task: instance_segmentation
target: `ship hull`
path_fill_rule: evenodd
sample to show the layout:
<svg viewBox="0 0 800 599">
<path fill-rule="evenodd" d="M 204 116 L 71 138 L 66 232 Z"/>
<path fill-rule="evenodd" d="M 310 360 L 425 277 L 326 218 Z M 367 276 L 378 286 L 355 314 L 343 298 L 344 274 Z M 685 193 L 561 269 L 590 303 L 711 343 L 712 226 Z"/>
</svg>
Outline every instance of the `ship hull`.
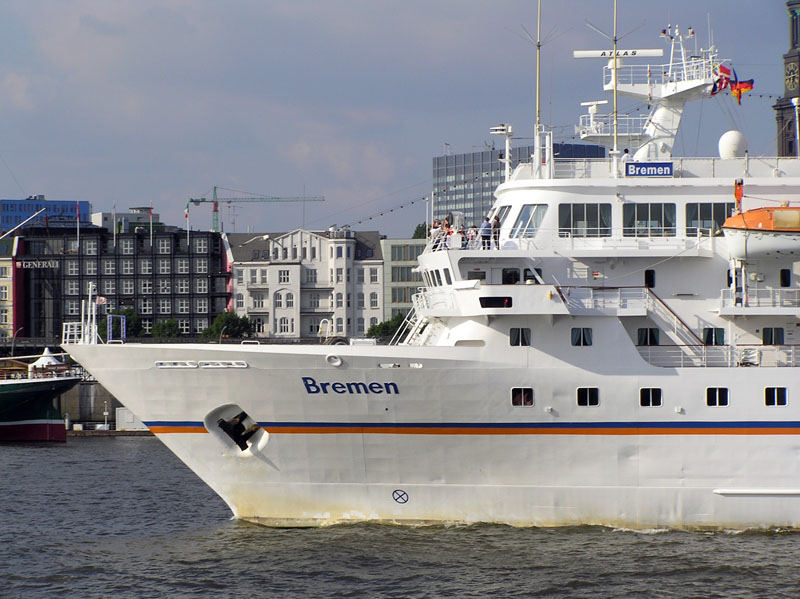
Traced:
<svg viewBox="0 0 800 599">
<path fill-rule="evenodd" d="M 56 378 L 20 379 L 0 380 L 0 442 L 45 441 L 64 442 L 66 438 L 66 431 L 60 412 L 54 405 L 53 400 L 76 385 L 81 380 L 77 377 L 60 377 Z"/>
<path fill-rule="evenodd" d="M 400 523 L 489 522 L 523 526 L 591 524 L 637 528 L 731 528 L 800 527 L 800 417 L 792 404 L 766 418 L 742 402 L 716 414 L 697 399 L 715 380 L 753 395 L 768 385 L 784 385 L 798 391 L 793 369 L 663 369 L 623 356 L 619 372 L 599 375 L 570 364 L 491 355 L 483 349 L 383 347 L 223 348 L 216 346 L 75 346 L 67 349 L 225 501 L 236 517 L 270 525 L 310 526 L 363 520 Z M 561 390 L 589 378 L 616 392 L 594 410 L 579 409 Z M 660 386 L 669 400 L 660 411 L 631 410 L 625 397 L 643 386 Z M 261 427 L 242 450 L 218 425 L 242 413 Z M 508 388 L 537 382 L 537 396 L 530 410 L 511 409 Z"/>
</svg>

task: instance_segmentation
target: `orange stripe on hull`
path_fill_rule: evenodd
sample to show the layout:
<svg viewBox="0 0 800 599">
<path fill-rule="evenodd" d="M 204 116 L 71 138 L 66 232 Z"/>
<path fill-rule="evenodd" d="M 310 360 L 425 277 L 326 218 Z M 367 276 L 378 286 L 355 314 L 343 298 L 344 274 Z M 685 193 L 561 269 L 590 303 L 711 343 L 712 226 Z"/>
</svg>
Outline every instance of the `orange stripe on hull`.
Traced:
<svg viewBox="0 0 800 599">
<path fill-rule="evenodd" d="M 800 428 L 626 428 L 575 428 L 571 429 L 535 428 L 516 429 L 512 428 L 491 428 L 469 429 L 447 428 L 438 429 L 423 427 L 404 427 L 387 429 L 382 427 L 283 427 L 269 431 L 271 435 L 288 434 L 350 434 L 435 435 L 593 435 L 620 436 L 651 435 L 800 435 Z M 169 426 L 153 426 L 150 430 L 155 434 L 167 434 L 184 433 L 199 434 L 208 432 L 203 427 Z"/>
</svg>

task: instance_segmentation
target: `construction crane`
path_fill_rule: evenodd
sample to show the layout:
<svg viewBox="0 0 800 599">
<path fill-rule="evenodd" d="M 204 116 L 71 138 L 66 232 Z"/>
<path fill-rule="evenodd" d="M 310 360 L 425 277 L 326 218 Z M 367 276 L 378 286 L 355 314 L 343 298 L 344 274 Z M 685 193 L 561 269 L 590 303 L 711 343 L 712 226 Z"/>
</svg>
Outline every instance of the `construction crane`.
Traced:
<svg viewBox="0 0 800 599">
<path fill-rule="evenodd" d="M 202 198 L 189 198 L 186 208 L 186 215 L 188 219 L 188 211 L 190 203 L 196 206 L 205 203 L 212 203 L 212 218 L 211 231 L 215 232 L 219 232 L 219 203 L 225 203 L 229 204 L 240 203 L 269 202 L 317 202 L 324 201 L 324 196 L 296 196 L 290 197 L 268 196 L 259 196 L 255 195 L 240 197 L 218 197 L 218 190 L 234 192 L 237 191 L 213 186 L 212 199 Z"/>
</svg>

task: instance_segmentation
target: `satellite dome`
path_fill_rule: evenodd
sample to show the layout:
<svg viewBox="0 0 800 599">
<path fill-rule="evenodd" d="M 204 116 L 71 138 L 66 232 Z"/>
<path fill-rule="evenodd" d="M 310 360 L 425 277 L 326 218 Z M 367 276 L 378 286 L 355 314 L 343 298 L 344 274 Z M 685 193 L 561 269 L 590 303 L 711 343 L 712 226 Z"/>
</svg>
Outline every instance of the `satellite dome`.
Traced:
<svg viewBox="0 0 800 599">
<path fill-rule="evenodd" d="M 720 138 L 718 145 L 720 157 L 724 159 L 743 157 L 747 150 L 747 142 L 742 132 L 736 130 L 726 131 Z"/>
</svg>

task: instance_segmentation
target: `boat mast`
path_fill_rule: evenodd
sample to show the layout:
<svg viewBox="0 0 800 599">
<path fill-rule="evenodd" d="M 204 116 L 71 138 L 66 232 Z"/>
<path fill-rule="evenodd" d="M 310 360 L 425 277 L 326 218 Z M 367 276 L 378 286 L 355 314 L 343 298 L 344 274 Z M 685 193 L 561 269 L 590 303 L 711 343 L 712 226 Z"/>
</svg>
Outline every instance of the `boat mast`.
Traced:
<svg viewBox="0 0 800 599">
<path fill-rule="evenodd" d="M 539 0 L 538 3 L 537 26 L 536 55 L 536 111 L 535 134 L 538 144 L 538 135 L 541 126 L 540 115 L 540 68 L 541 46 L 541 37 L 540 33 L 541 23 L 541 0 Z"/>
<path fill-rule="evenodd" d="M 617 68 L 618 64 L 617 49 L 617 0 L 614 0 L 613 21 L 613 51 L 612 58 L 613 64 L 612 68 L 613 86 L 613 148 L 612 152 L 613 158 L 613 168 L 614 178 L 619 178 L 618 165 L 619 152 L 618 145 L 618 105 L 617 82 Z"/>
</svg>

